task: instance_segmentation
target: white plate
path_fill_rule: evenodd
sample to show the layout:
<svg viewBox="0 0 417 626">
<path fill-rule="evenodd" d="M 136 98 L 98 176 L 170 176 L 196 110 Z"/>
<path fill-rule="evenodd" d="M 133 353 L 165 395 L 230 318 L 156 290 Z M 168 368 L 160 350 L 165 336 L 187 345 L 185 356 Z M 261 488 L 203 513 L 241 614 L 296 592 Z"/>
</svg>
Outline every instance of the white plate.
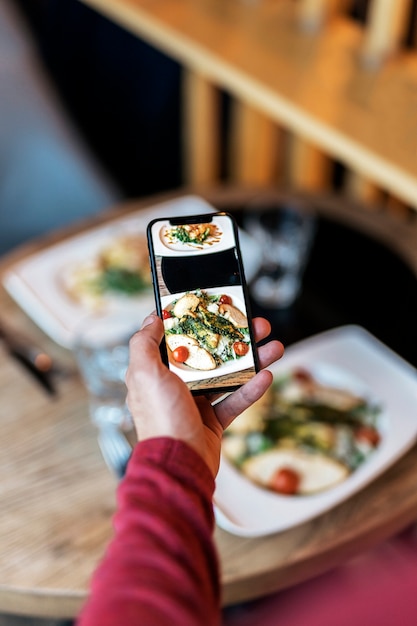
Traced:
<svg viewBox="0 0 417 626">
<path fill-rule="evenodd" d="M 195 254 L 202 251 L 206 254 L 220 252 L 228 249 L 234 245 L 234 240 L 233 231 L 229 220 L 224 216 L 219 215 L 216 219 L 213 220 L 213 224 L 217 227 L 217 237 L 210 237 L 204 242 L 200 244 L 185 243 L 179 242 L 170 242 L 167 234 L 172 227 L 167 221 L 161 224 L 155 224 L 154 228 L 158 230 L 159 237 L 154 236 L 154 249 L 155 255 L 168 256 L 181 256 L 189 254 Z"/>
<path fill-rule="evenodd" d="M 4 287 L 27 314 L 45 333 L 58 343 L 68 348 L 72 347 L 76 328 L 90 312 L 84 305 L 71 299 L 61 284 L 60 277 L 65 270 L 73 265 L 90 258 L 94 258 L 98 251 L 118 236 L 127 233 L 141 233 L 145 235 L 148 223 L 154 218 L 207 213 L 217 211 L 214 207 L 198 196 L 189 195 L 155 205 L 116 219 L 63 241 L 29 257 L 11 267 L 3 278 Z M 112 314 L 121 310 L 128 311 L 137 316 L 139 326 L 143 319 L 155 306 L 153 292 L 136 297 L 105 297 L 104 315 Z M 242 255 L 246 273 L 249 279 L 256 271 L 261 257 L 249 236 L 241 232 Z"/>
<path fill-rule="evenodd" d="M 364 487 L 389 467 L 413 445 L 417 436 L 417 370 L 383 344 L 363 328 L 352 325 L 325 332 L 290 346 L 286 351 L 284 357 L 270 368 L 276 376 L 297 366 L 334 372 L 340 378 L 340 371 L 345 381 L 350 378 L 354 387 L 361 386 L 373 400 L 381 405 L 382 441 L 371 457 L 344 481 L 333 488 L 317 494 L 306 496 L 284 496 L 259 488 L 241 474 L 223 457 L 216 482 L 215 501 L 216 520 L 219 526 L 236 535 L 254 537 L 279 532 L 307 521 L 325 512 L 345 500 Z"/>
<path fill-rule="evenodd" d="M 223 234 L 218 228 L 215 235 L 216 236 L 209 236 L 203 243 L 183 242 L 170 239 L 171 235 L 171 227 L 169 224 L 165 224 L 160 230 L 160 241 L 164 248 L 164 254 L 165 256 L 173 252 L 176 252 L 182 255 L 188 252 L 192 252 L 204 250 L 207 252 L 216 251 L 222 240 Z M 214 225 L 218 227 L 215 221 Z"/>
</svg>

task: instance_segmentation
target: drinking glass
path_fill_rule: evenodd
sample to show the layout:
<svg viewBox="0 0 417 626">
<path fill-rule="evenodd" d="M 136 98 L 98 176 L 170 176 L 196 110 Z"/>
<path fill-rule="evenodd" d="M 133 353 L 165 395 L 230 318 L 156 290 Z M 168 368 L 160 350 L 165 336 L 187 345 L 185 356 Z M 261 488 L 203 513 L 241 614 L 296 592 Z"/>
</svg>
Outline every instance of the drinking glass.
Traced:
<svg viewBox="0 0 417 626">
<path fill-rule="evenodd" d="M 270 193 L 261 196 L 252 201 L 244 210 L 243 219 L 243 227 L 247 232 L 260 246 L 262 258 L 260 266 L 257 273 L 249 285 L 253 298 L 262 306 L 281 309 L 291 306 L 298 296 L 301 289 L 304 270 L 308 260 L 314 237 L 316 220 L 314 212 L 307 202 L 290 194 Z"/>
<path fill-rule="evenodd" d="M 74 345 L 74 354 L 84 383 L 89 393 L 89 407 L 91 420 L 99 427 L 110 425 L 115 426 L 123 430 L 130 430 L 132 426 L 132 420 L 126 404 L 127 389 L 125 382 L 125 376 L 129 361 L 129 339 L 140 326 L 139 320 L 131 315 L 116 314 L 100 318 L 92 317 L 85 320 L 77 330 Z"/>
</svg>

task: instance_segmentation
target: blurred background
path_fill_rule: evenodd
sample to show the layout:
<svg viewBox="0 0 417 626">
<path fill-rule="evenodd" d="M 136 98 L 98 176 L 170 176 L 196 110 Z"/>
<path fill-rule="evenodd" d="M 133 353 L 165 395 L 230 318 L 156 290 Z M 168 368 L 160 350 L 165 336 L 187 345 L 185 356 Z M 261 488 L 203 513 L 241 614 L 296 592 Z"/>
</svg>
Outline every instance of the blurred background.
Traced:
<svg viewBox="0 0 417 626">
<path fill-rule="evenodd" d="M 152 46 L 147 37 L 138 36 L 133 24 L 125 26 L 78 0 L 0 0 L 3 14 L 2 48 L 9 59 L 19 56 L 12 39 L 23 41 L 32 60 L 33 102 L 37 91 L 53 88 L 60 108 L 61 124 L 78 134 L 94 164 L 104 173 L 106 198 L 111 203 L 115 198 L 138 197 L 191 184 L 237 181 L 247 184 L 277 184 L 310 191 L 336 191 L 366 204 L 411 218 L 415 215 L 409 191 L 403 198 L 388 183 L 385 188 L 382 173 L 374 181 L 365 161 L 356 164 L 351 155 L 347 162 L 336 143 L 328 150 L 321 139 L 316 144 L 295 122 L 266 115 L 255 99 L 242 102 L 230 80 L 207 80 L 206 67 L 201 73 L 174 54 L 166 54 L 163 45 Z M 411 115 L 416 96 L 412 61 L 416 43 L 416 0 L 383 3 L 378 0 L 301 0 L 293 3 L 265 0 L 261 3 L 245 3 L 250 15 L 258 7 L 272 7 L 270 12 L 280 47 L 277 51 L 282 57 L 276 60 L 277 74 L 292 85 L 289 96 L 299 100 L 303 95 L 305 109 L 339 126 L 344 109 L 331 114 L 342 98 L 358 109 L 342 130 L 352 132 L 353 140 L 362 132 L 364 143 L 385 151 L 395 150 L 394 159 L 400 161 L 404 151 L 406 167 L 415 149 L 414 141 L 395 125 L 394 111 L 397 106 L 400 116 Z M 264 29 L 263 22 L 250 27 L 240 19 L 238 29 L 250 38 L 248 50 L 253 46 L 257 28 Z M 6 108 L 8 80 L 2 79 L 0 107 Z M 387 87 L 400 90 L 391 102 L 381 102 Z M 369 118 L 378 98 L 373 127 L 367 129 L 364 112 L 367 108 Z M 292 75 L 288 78 L 280 65 L 287 55 Z M 313 88 L 305 82 L 309 71 L 317 80 Z M 28 93 L 23 103 L 27 110 L 34 106 Z M 4 127 L 10 112 L 0 110 Z M 2 164 L 6 163 L 6 145 L 3 141 Z M 329 59 L 323 63 L 326 45 L 329 50 Z M 20 124 L 18 119 L 12 119 L 8 126 Z M 240 3 L 234 0 L 228 5 L 231 9 Z M 242 66 L 247 62 L 242 48 Z M 404 97 L 410 105 L 404 110 Z"/>
<path fill-rule="evenodd" d="M 417 104 L 417 0 L 317 0 L 197 3 L 189 7 L 190 15 L 178 20 L 183 35 L 195 37 L 196 47 L 184 52 L 182 40 L 175 41 L 138 28 L 135 20 L 96 10 L 93 1 L 67 0 L 0 0 L 0 45 L 2 51 L 0 105 L 0 254 L 49 230 L 98 213 L 123 200 L 189 187 L 198 191 L 222 185 L 285 189 L 307 195 L 318 216 L 318 227 L 304 279 L 304 288 L 292 311 L 257 310 L 273 318 L 287 344 L 332 325 L 354 322 L 365 326 L 415 364 L 417 338 L 413 323 L 416 295 L 417 138 L 415 112 Z M 230 204 L 238 218 L 244 206 L 235 201 Z M 208 52 L 206 57 L 198 47 L 199 42 Z"/>
<path fill-rule="evenodd" d="M 184 65 L 144 40 L 79 0 L 15 0 L 35 39 L 37 50 L 67 112 L 96 156 L 118 185 L 125 196 L 139 196 L 177 187 L 187 181 L 189 173 L 184 166 L 182 123 L 186 104 L 182 82 L 186 80 Z M 417 4 L 414 0 L 386 3 L 369 0 L 341 0 L 282 2 L 264 0 L 263 4 L 287 5 L 300 12 L 300 33 L 309 30 L 318 39 L 339 20 L 340 37 L 349 29 L 349 37 L 356 38 L 357 52 L 368 56 L 368 65 L 374 65 L 374 76 L 382 62 L 415 51 L 417 32 L 416 20 Z M 315 166 L 310 168 L 310 178 L 283 164 L 283 148 L 297 141 L 290 129 L 283 126 L 280 130 L 281 154 L 273 172 L 265 170 L 261 177 L 306 188 L 343 188 L 354 193 L 355 186 L 342 160 L 335 158 L 319 167 L 319 155 L 315 154 Z M 235 98 L 226 88 L 216 83 L 218 95 L 216 122 L 221 136 L 221 147 L 216 165 L 216 179 L 225 180 L 236 175 L 236 165 L 230 162 L 232 122 L 230 118 Z M 361 198 L 394 205 L 399 204 L 398 199 L 383 188 L 373 188 L 369 179 L 367 189 L 361 192 Z M 363 75 L 363 94 L 357 89 L 357 97 L 366 96 L 366 88 L 376 81 Z M 329 156 L 312 143 L 308 148 L 320 152 L 322 158 Z M 288 22 L 288 10 L 275 17 Z M 385 23 L 375 14 L 379 6 L 385 17 Z M 323 71 L 336 70 L 331 63 Z M 300 48 L 298 54 L 304 55 L 308 50 Z M 293 80 L 295 84 L 302 79 L 294 75 Z M 353 60 L 345 58 L 347 66 Z M 251 179 L 257 180 L 254 171 Z M 253 163 L 254 170 L 260 167 Z"/>
<path fill-rule="evenodd" d="M 110 174 L 125 196 L 135 197 L 177 187 L 182 183 L 180 133 L 180 66 L 176 62 L 78 0 L 15 0 L 35 40 L 37 52 L 71 120 L 81 132 L 95 156 Z"/>
</svg>

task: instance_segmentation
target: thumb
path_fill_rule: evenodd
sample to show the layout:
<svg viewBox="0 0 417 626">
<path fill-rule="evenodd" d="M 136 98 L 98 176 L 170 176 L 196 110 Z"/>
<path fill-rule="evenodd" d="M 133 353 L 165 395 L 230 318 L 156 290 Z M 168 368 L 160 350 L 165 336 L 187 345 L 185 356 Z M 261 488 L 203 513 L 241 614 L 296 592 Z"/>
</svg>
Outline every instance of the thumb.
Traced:
<svg viewBox="0 0 417 626">
<path fill-rule="evenodd" d="M 160 362 L 160 352 L 159 348 L 164 332 L 164 328 L 162 320 L 156 314 L 152 313 L 143 320 L 141 328 L 130 338 L 130 363 L 136 368 L 142 370 L 146 362 L 148 366 L 155 362 L 156 355 L 159 355 L 156 362 Z"/>
<path fill-rule="evenodd" d="M 141 327 L 138 333 L 142 338 L 146 338 L 154 340 L 158 344 L 158 348 L 164 334 L 164 328 L 163 323 L 160 317 L 155 313 L 150 313 L 143 321 Z"/>
<path fill-rule="evenodd" d="M 144 319 L 141 326 L 141 330 L 145 329 L 144 328 L 153 324 L 157 321 L 159 320 L 161 323 L 162 325 L 161 319 L 155 314 L 157 313 L 151 313 Z"/>
</svg>

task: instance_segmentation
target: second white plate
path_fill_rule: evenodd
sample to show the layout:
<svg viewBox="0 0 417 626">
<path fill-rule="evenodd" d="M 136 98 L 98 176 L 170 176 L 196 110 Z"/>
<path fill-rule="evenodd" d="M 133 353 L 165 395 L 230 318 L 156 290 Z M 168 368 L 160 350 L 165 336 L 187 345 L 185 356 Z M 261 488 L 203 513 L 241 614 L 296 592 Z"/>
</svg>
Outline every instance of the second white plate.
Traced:
<svg viewBox="0 0 417 626">
<path fill-rule="evenodd" d="M 154 218 L 207 213 L 217 210 L 202 198 L 189 195 L 170 200 L 110 221 L 68 239 L 30 256 L 10 268 L 3 278 L 4 287 L 27 314 L 40 328 L 56 342 L 68 348 L 72 347 L 76 330 L 84 318 L 92 313 L 85 306 L 71 298 L 63 287 L 61 278 L 66 269 L 80 262 L 95 257 L 100 250 L 119 236 L 128 233 L 139 233 L 145 236 L 148 223 Z M 152 289 L 136 297 L 106 297 L 101 315 L 108 315 L 122 311 L 137 317 L 139 327 L 144 317 L 156 307 Z M 248 279 L 255 272 L 261 256 L 254 242 L 243 231 L 241 235 L 242 255 Z"/>
<path fill-rule="evenodd" d="M 383 437 L 381 443 L 372 456 L 340 484 L 326 491 L 306 496 L 289 497 L 273 493 L 256 486 L 222 458 L 216 483 L 215 500 L 216 519 L 219 526 L 236 535 L 254 537 L 279 532 L 312 519 L 340 503 L 367 485 L 391 465 L 413 445 L 417 436 L 417 370 L 410 365 L 363 328 L 351 325 L 325 332 L 290 346 L 282 359 L 270 368 L 276 376 L 295 367 L 313 368 L 322 367 L 329 371 L 344 372 L 345 377 L 357 381 L 383 408 L 380 418 L 383 425 Z"/>
</svg>

